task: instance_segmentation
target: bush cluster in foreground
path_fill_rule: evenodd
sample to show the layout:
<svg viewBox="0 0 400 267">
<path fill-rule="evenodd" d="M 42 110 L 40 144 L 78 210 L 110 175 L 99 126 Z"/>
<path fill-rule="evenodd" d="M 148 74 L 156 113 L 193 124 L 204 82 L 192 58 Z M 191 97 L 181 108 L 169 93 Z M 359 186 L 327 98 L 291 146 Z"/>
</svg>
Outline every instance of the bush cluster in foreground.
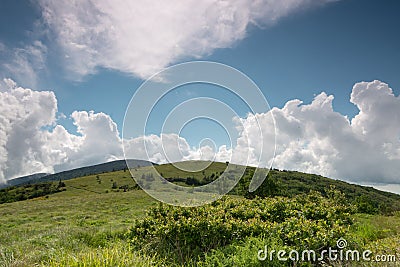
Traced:
<svg viewBox="0 0 400 267">
<path fill-rule="evenodd" d="M 261 262 L 257 262 L 257 251 L 265 245 L 275 245 L 275 249 L 283 248 L 288 249 L 312 249 L 318 252 L 328 247 L 335 247 L 338 238 L 345 236 L 351 223 L 350 214 L 354 212 L 354 208 L 346 204 L 344 195 L 334 190 L 330 190 L 327 197 L 323 197 L 320 193 L 315 192 L 290 198 L 283 197 L 246 199 L 240 198 L 224 198 L 206 206 L 191 208 L 175 207 L 161 204 L 150 209 L 146 217 L 136 221 L 129 231 L 127 236 L 136 249 L 152 255 L 158 255 L 163 261 L 167 259 L 167 264 L 177 265 L 186 264 L 194 265 L 219 266 L 238 265 L 247 261 L 250 265 L 261 264 Z M 278 263 L 268 262 L 262 264 L 271 264 L 275 266 Z"/>
</svg>

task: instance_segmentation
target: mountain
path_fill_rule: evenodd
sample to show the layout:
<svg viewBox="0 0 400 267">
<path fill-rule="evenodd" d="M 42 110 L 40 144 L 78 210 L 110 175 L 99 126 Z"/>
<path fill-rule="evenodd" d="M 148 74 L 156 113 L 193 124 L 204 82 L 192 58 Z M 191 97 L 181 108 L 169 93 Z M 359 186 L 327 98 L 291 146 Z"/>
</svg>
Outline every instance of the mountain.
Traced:
<svg viewBox="0 0 400 267">
<path fill-rule="evenodd" d="M 378 190 L 374 188 L 349 183 L 313 174 L 309 174 L 295 171 L 279 170 L 275 169 L 271 170 L 261 186 L 251 194 L 248 190 L 255 168 L 247 166 L 243 176 L 229 194 L 245 196 L 246 198 L 284 196 L 290 198 L 300 194 L 307 194 L 311 191 L 317 191 L 324 195 L 329 194 L 329 190 L 332 186 L 344 194 L 348 202 L 354 204 L 357 208 L 358 212 L 374 214 L 376 213 L 389 214 L 400 210 L 400 195 Z M 26 191 L 29 184 L 35 184 L 57 181 L 53 185 L 57 186 L 59 180 L 71 180 L 66 183 L 66 190 L 78 190 L 100 194 L 113 190 L 120 190 L 124 191 L 139 188 L 131 177 L 131 173 L 122 171 L 127 168 L 124 160 L 111 162 L 85 167 L 44 176 L 38 174 L 31 177 L 22 177 L 8 181 L 10 185 L 21 185 L 14 190 Z M 226 163 L 217 162 L 189 161 L 170 164 L 157 165 L 147 161 L 139 160 L 130 160 L 129 166 L 142 167 L 154 165 L 159 173 L 170 182 L 185 186 L 200 186 L 208 183 L 218 178 L 225 171 Z M 146 168 L 135 168 L 133 176 L 147 175 L 148 170 Z M 185 171 L 186 170 L 202 170 L 197 172 Z M 3 193 L 10 195 L 12 191 Z M 13 188 L 7 188 L 0 191 L 8 190 Z"/>
<path fill-rule="evenodd" d="M 57 173 L 53 174 L 39 173 L 31 175 L 15 178 L 7 181 L 8 184 L 0 185 L 0 189 L 12 186 L 31 184 L 63 180 L 67 180 L 79 177 L 90 175 L 94 175 L 102 173 L 117 171 L 127 169 L 127 165 L 125 160 L 117 160 L 115 161 L 109 162 L 95 165 L 78 168 Z M 151 162 L 143 160 L 129 159 L 129 165 L 134 166 L 141 167 L 155 165 Z"/>
<path fill-rule="evenodd" d="M 35 181 L 45 176 L 50 175 L 49 173 L 38 173 L 30 175 L 29 175 L 12 179 L 6 182 L 8 183 L 4 184 L 0 184 L 0 189 L 12 186 L 15 186 L 23 184 L 27 184 Z"/>
<path fill-rule="evenodd" d="M 269 171 L 268 175 L 259 188 L 255 191 L 250 193 L 248 190 L 255 168 L 253 167 L 246 167 L 246 171 L 235 187 L 230 192 L 230 194 L 246 196 L 247 198 L 283 196 L 290 198 L 300 194 L 307 194 L 311 191 L 318 191 L 323 195 L 327 195 L 331 186 L 343 193 L 348 201 L 356 206 L 359 212 L 373 214 L 377 212 L 385 214 L 390 214 L 400 210 L 400 195 L 376 189 L 372 187 L 363 186 L 329 178 L 314 174 L 309 174 L 296 171 L 281 170 L 275 169 Z M 219 177 L 220 173 L 224 171 L 226 167 L 226 163 L 212 162 L 188 161 L 179 163 L 180 170 L 175 167 L 178 163 L 170 164 L 166 164 L 155 166 L 160 174 L 169 181 L 182 185 L 191 186 L 197 186 L 206 184 Z M 208 166 L 204 171 L 198 172 L 187 172 L 182 170 L 200 169 L 199 166 Z"/>
</svg>

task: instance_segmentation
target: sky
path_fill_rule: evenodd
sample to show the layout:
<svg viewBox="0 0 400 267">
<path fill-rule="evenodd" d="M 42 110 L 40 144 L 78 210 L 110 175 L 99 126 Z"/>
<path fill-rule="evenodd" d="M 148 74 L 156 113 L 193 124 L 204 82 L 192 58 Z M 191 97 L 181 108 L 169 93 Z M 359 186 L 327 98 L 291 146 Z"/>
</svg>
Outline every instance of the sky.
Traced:
<svg viewBox="0 0 400 267">
<path fill-rule="evenodd" d="M 131 157 L 149 159 L 158 163 L 174 160 L 211 159 L 223 161 L 235 159 L 239 163 L 309 172 L 400 193 L 400 97 L 400 38 L 398 32 L 400 25 L 400 2 L 393 0 L 382 1 L 348 0 L 336 1 L 286 0 L 254 1 L 242 0 L 226 1 L 216 0 L 194 1 L 100 1 L 78 0 L 72 1 L 38 0 L 22 1 L 2 0 L 0 7 L 0 183 L 19 176 L 40 172 L 54 172 L 124 158 L 124 152 Z M 207 84 L 192 84 L 176 88 L 156 104 L 145 131 L 133 121 L 132 134 L 123 137 L 124 116 L 131 99 L 148 78 L 167 67 L 192 60 L 211 61 L 229 65 L 244 73 L 258 86 L 270 106 L 254 115 L 241 98 L 218 86 Z M 216 120 L 200 118 L 164 131 L 161 127 L 175 107 L 186 101 L 206 97 L 216 99 L 231 107 L 236 115 L 209 107 L 191 105 L 191 112 L 200 114 L 205 109 L 221 115 L 222 127 Z M 269 152 L 276 147 L 274 160 L 259 161 L 261 153 Z M 134 106 L 132 110 L 140 114 L 141 110 Z M 143 152 L 143 141 L 148 151 Z M 260 139 L 259 130 L 265 134 Z"/>
</svg>

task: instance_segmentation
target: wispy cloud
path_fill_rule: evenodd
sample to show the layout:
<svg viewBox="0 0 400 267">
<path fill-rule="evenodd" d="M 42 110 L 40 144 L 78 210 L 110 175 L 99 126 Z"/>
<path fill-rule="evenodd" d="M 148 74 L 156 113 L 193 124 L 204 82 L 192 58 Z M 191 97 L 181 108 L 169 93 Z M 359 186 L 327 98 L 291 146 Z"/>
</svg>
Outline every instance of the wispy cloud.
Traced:
<svg viewBox="0 0 400 267">
<path fill-rule="evenodd" d="M 41 72 L 42 72 L 46 69 L 47 47 L 40 41 L 36 40 L 31 44 L 20 47 L 16 47 L 10 48 L 3 44 L 0 44 L 0 52 L 3 58 L 3 62 L 0 67 L 0 73 L 2 78 L 9 77 L 13 77 L 18 83 L 23 84 L 30 87 L 36 87 L 38 82 L 38 78 Z"/>
<path fill-rule="evenodd" d="M 261 27 L 274 24 L 282 18 L 296 11 L 329 2 L 329 0 L 312 1 L 308 0 L 235 0 L 231 1 L 215 0 L 197 1 L 193 0 L 183 1 L 134 1 L 116 0 L 111 2 L 104 0 L 93 1 L 87 0 L 69 1 L 47 0 L 40 0 L 43 18 L 54 38 L 58 44 L 66 67 L 72 78 L 79 79 L 86 75 L 96 73 L 97 68 L 101 67 L 113 69 L 129 73 L 144 78 L 169 65 L 185 58 L 199 58 L 209 54 L 218 48 L 227 48 L 246 37 L 246 31 L 249 25 L 255 25 Z"/>
</svg>

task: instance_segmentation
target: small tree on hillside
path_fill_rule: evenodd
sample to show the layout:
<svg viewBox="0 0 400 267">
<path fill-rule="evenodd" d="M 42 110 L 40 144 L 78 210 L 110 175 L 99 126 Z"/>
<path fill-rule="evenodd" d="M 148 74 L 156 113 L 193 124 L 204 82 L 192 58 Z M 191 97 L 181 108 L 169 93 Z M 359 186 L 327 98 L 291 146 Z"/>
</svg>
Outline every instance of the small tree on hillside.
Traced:
<svg viewBox="0 0 400 267">
<path fill-rule="evenodd" d="M 114 181 L 112 185 L 112 189 L 117 189 L 118 187 L 117 182 Z"/>
<path fill-rule="evenodd" d="M 66 184 L 60 179 L 58 184 L 57 189 L 61 188 L 66 187 Z"/>
</svg>

